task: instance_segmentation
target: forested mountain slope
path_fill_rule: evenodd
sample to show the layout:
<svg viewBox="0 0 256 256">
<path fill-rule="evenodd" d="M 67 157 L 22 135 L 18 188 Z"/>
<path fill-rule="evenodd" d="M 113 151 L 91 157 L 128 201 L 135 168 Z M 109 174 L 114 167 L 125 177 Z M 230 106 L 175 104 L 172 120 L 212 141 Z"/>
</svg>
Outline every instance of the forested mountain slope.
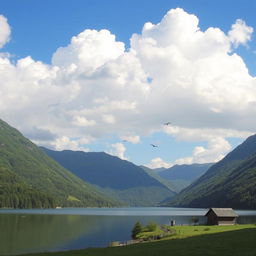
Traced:
<svg viewBox="0 0 256 256">
<path fill-rule="evenodd" d="M 187 188 L 185 189 L 167 204 L 173 206 L 198 207 L 223 207 L 244 208 L 249 208 L 251 209 L 256 207 L 256 192 L 255 188 L 256 182 L 256 135 L 253 135 L 236 148 L 220 161 L 212 166 L 206 173 Z"/>
<path fill-rule="evenodd" d="M 18 207 L 22 208 L 41 207 L 70 206 L 111 206 L 116 204 L 104 196 L 94 188 L 77 177 L 62 167 L 52 159 L 46 155 L 43 151 L 30 141 L 23 136 L 19 131 L 11 127 L 4 121 L 0 120 L 0 203 L 1 207 Z"/>
<path fill-rule="evenodd" d="M 158 173 L 159 176 L 167 180 L 170 180 L 176 187 L 178 191 L 180 191 L 191 184 L 193 182 L 204 174 L 213 164 L 211 163 L 207 163 L 203 164 L 192 164 L 188 165 L 188 164 L 179 165 L 175 165 Z"/>
<path fill-rule="evenodd" d="M 117 158 L 119 157 L 112 156 L 102 152 L 89 152 L 87 153 L 79 151 L 72 151 L 68 150 L 60 151 L 55 151 L 43 148 L 43 150 L 51 157 L 64 167 L 72 172 L 82 179 L 98 187 L 108 195 L 129 205 L 134 206 L 151 206 L 156 205 L 167 198 L 172 197 L 175 193 L 166 186 L 146 173 L 144 170 L 130 162 Z"/>
</svg>

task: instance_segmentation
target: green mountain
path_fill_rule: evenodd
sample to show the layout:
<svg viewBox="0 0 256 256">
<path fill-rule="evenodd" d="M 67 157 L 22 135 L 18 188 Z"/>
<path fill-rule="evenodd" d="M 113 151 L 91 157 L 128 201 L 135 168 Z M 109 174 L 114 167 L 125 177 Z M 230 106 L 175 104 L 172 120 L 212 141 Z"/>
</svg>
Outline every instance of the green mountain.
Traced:
<svg viewBox="0 0 256 256">
<path fill-rule="evenodd" d="M 256 209 L 256 135 L 250 137 L 241 144 L 220 161 L 212 166 L 206 173 L 179 194 L 167 204 L 171 206 L 196 207 L 202 207 L 206 208 L 211 207 L 228 207 L 246 209 Z"/>
<path fill-rule="evenodd" d="M 159 168 L 158 167 L 159 171 L 158 170 L 149 168 L 145 166 L 140 166 L 140 168 L 142 168 L 146 173 L 152 177 L 157 180 L 165 186 L 169 188 L 171 191 L 178 192 L 178 188 L 173 184 L 171 180 L 165 179 L 160 176 L 159 177 L 159 173 L 160 169 L 162 170 L 160 171 L 167 170 L 164 168 Z"/>
<path fill-rule="evenodd" d="M 53 197 L 48 194 L 38 190 L 32 187 L 25 183 L 23 179 L 8 169 L 0 166 L 0 208 L 4 207 L 13 208 L 49 208 L 54 207 L 56 203 Z"/>
<path fill-rule="evenodd" d="M 52 159 L 46 155 L 43 151 L 23 136 L 20 132 L 13 128 L 0 119 L 0 207 L 31 208 L 42 208 L 60 206 L 112 206 L 115 204 L 109 199 L 108 199 L 90 185 L 86 183 L 62 167 Z"/>
<path fill-rule="evenodd" d="M 171 190 L 166 186 L 154 178 L 147 174 L 144 170 L 130 162 L 117 158 L 119 157 L 112 156 L 102 152 L 89 152 L 87 153 L 79 151 L 72 151 L 68 150 L 60 151 L 55 151 L 43 148 L 43 150 L 56 161 L 82 179 L 97 187 L 98 188 L 107 195 L 131 206 L 152 206 L 156 205 L 167 198 L 174 196 L 175 192 Z"/>
<path fill-rule="evenodd" d="M 177 192 L 181 191 L 183 189 L 188 186 L 194 181 L 204 174 L 213 164 L 211 163 L 207 163 L 205 164 L 194 164 L 186 165 L 188 164 L 179 165 L 175 165 L 167 169 L 158 172 L 158 175 L 162 178 L 166 180 L 170 180 L 177 190 Z"/>
</svg>

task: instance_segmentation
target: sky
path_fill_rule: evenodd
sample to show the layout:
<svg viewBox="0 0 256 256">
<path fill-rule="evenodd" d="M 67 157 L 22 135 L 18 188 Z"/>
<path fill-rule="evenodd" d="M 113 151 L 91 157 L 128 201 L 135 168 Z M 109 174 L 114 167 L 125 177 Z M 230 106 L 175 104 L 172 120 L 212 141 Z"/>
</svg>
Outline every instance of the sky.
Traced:
<svg viewBox="0 0 256 256">
<path fill-rule="evenodd" d="M 0 118 L 18 129 L 36 144 L 56 150 L 68 149 L 98 152 L 103 151 L 139 165 L 145 165 L 152 168 L 169 167 L 175 164 L 205 163 L 218 161 L 249 136 L 255 133 L 256 121 L 256 53 L 255 36 L 256 22 L 255 18 L 256 2 L 252 0 L 214 0 L 150 0 L 130 1 L 110 0 L 0 0 Z"/>
</svg>

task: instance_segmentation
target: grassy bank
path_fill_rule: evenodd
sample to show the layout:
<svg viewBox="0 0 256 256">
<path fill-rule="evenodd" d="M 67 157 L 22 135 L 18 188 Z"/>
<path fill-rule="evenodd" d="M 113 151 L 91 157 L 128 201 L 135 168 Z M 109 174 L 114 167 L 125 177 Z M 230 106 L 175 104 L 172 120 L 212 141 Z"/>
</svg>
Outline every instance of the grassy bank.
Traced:
<svg viewBox="0 0 256 256">
<path fill-rule="evenodd" d="M 237 225 L 217 226 L 191 226 L 175 226 L 171 228 L 174 228 L 176 230 L 176 234 L 169 238 L 167 239 L 179 239 L 186 238 L 194 236 L 211 234 L 225 232 L 230 231 L 234 231 L 244 229 L 256 228 L 256 224 L 249 224 L 247 225 Z"/>
<path fill-rule="evenodd" d="M 235 226 L 178 226 L 174 227 L 177 231 L 175 235 L 169 238 L 159 241 L 136 244 L 122 247 L 100 248 L 73 251 L 50 253 L 32 254 L 35 256 L 113 256 L 140 256 L 144 255 L 151 256 L 163 256 L 167 255 L 184 256 L 232 256 L 256 256 L 256 245 L 255 241 L 256 235 L 256 225 L 237 225 Z"/>
</svg>

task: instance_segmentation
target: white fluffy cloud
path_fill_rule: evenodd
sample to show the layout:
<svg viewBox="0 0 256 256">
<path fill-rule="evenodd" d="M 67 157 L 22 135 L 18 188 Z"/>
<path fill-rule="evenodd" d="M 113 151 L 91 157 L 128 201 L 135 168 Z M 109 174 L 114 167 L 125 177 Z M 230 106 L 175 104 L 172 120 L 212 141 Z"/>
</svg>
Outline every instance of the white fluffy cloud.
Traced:
<svg viewBox="0 0 256 256">
<path fill-rule="evenodd" d="M 110 155 L 116 156 L 123 160 L 127 160 L 127 159 L 124 154 L 125 154 L 126 149 L 124 145 L 125 144 L 119 143 L 114 143 L 116 144 L 111 144 L 111 150 L 108 152 L 106 153 L 112 154 Z"/>
<path fill-rule="evenodd" d="M 130 142 L 134 144 L 138 144 L 140 141 L 140 137 L 136 135 L 123 135 L 125 136 L 121 136 L 121 138 L 125 143 L 125 141 Z"/>
<path fill-rule="evenodd" d="M 11 29 L 7 21 L 6 17 L 5 17 L 2 15 L 0 15 L 0 48 L 1 48 L 9 41 L 11 33 Z"/>
<path fill-rule="evenodd" d="M 87 151 L 89 150 L 84 147 L 80 147 L 80 145 L 81 141 L 75 140 L 73 140 L 65 136 L 62 136 L 62 137 L 55 139 L 57 140 L 53 142 L 55 143 L 53 144 L 56 150 L 63 150 L 68 149 L 76 151 Z"/>
<path fill-rule="evenodd" d="M 7 55 L 0 55 L 0 113 L 2 118 L 22 131 L 29 137 L 33 138 L 31 127 L 38 131 L 47 131 L 58 138 L 48 136 L 48 143 L 44 133 L 37 133 L 36 141 L 53 145 L 56 149 L 71 148 L 83 148 L 83 140 L 89 142 L 115 134 L 127 141 L 138 143 L 140 137 L 162 130 L 161 124 L 170 120 L 174 125 L 164 131 L 178 139 L 189 140 L 193 137 L 200 137 L 200 141 L 208 142 L 208 148 L 196 148 L 190 160 L 182 160 L 190 162 L 218 159 L 230 148 L 226 143 L 225 137 L 244 137 L 254 131 L 256 124 L 256 78 L 251 76 L 242 58 L 234 52 L 239 44 L 246 45 L 251 38 L 253 29 L 240 19 L 234 24 L 226 35 L 221 29 L 211 27 L 204 31 L 199 28 L 199 18 L 178 8 L 169 11 L 158 24 L 146 23 L 143 28 L 141 34 L 133 34 L 129 50 L 125 51 L 124 43 L 116 41 L 115 36 L 107 30 L 98 31 L 87 29 L 72 38 L 69 45 L 61 47 L 53 54 L 51 66 L 27 57 L 19 60 L 14 65 Z M 10 29 L 6 19 L 0 15 L 0 31 L 6 34 L 0 34 L 0 46 L 4 45 L 10 37 Z M 125 148 L 123 144 L 112 144 L 115 154 L 124 159 Z M 40 134 L 44 135 L 40 141 Z"/>
<path fill-rule="evenodd" d="M 169 168 L 173 165 L 171 164 L 166 162 L 162 159 L 159 157 L 152 159 L 150 163 L 146 165 L 148 167 L 152 169 L 160 168 L 164 167 L 165 168 Z"/>
<path fill-rule="evenodd" d="M 147 166 L 152 169 L 164 167 L 165 168 L 169 168 L 175 165 L 199 163 L 210 163 L 219 161 L 231 150 L 231 146 L 228 141 L 221 137 L 212 137 L 212 138 L 208 140 L 208 144 L 207 147 L 200 146 L 196 146 L 193 151 L 191 156 L 186 157 L 177 159 L 174 161 L 169 163 L 164 161 L 159 157 L 152 159 L 150 163 L 145 166 Z"/>
<path fill-rule="evenodd" d="M 230 30 L 228 34 L 231 41 L 235 46 L 236 47 L 240 44 L 244 45 L 248 44 L 246 43 L 251 40 L 251 36 L 253 32 L 253 28 L 246 25 L 246 24 L 243 20 L 239 19 L 238 19 L 235 24 L 232 25 L 232 29 Z"/>
<path fill-rule="evenodd" d="M 52 60 L 53 65 L 59 66 L 65 68 L 71 72 L 78 71 L 90 74 L 110 60 L 113 60 L 123 54 L 124 50 L 124 43 L 115 41 L 115 36 L 111 34 L 108 30 L 101 30 L 99 31 L 87 29 L 79 34 L 79 35 L 72 37 L 71 42 L 67 47 L 60 47 L 54 54 Z"/>
<path fill-rule="evenodd" d="M 207 163 L 216 162 L 222 159 L 231 149 L 231 145 L 224 139 L 220 137 L 217 137 L 210 140 L 207 148 L 200 146 L 195 147 L 193 151 L 193 155 L 191 157 L 187 157 L 178 159 L 173 163 L 175 164 L 182 164 L 203 163 Z"/>
<path fill-rule="evenodd" d="M 183 141 L 196 142 L 209 141 L 219 137 L 224 138 L 228 137 L 231 138 L 231 137 L 236 138 L 245 138 L 253 134 L 251 133 L 253 132 L 239 131 L 231 129 L 206 128 L 187 128 L 170 125 L 163 127 L 163 132 L 170 135 L 174 137 L 178 140 Z"/>
</svg>

